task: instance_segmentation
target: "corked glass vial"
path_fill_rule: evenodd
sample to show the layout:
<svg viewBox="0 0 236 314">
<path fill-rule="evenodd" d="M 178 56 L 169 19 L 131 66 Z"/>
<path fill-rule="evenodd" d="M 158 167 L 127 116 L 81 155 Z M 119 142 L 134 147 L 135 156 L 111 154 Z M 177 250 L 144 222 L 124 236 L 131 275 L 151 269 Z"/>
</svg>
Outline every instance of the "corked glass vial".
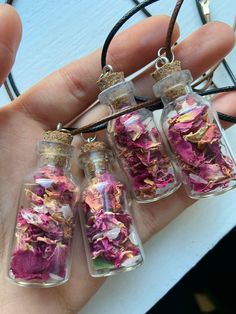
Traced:
<svg viewBox="0 0 236 314">
<path fill-rule="evenodd" d="M 13 282 L 22 286 L 51 287 L 63 284 L 68 280 L 70 269 L 73 231 L 78 210 L 79 190 L 70 172 L 70 160 L 73 149 L 71 145 L 72 137 L 69 133 L 65 133 L 58 131 L 47 131 L 44 136 L 44 140 L 39 142 L 37 148 L 39 156 L 39 161 L 37 169 L 26 179 L 22 189 L 21 196 L 19 202 L 15 228 L 9 258 L 8 276 Z"/>
<path fill-rule="evenodd" d="M 180 185 L 175 169 L 169 158 L 165 148 L 158 128 L 154 120 L 152 112 L 145 108 L 129 113 L 125 114 L 109 122 L 107 129 L 109 142 L 114 151 L 121 168 L 124 172 L 128 180 L 131 191 L 136 201 L 142 203 L 152 202 L 167 196 L 177 190 Z M 98 97 L 100 102 L 109 106 L 113 112 L 117 112 L 123 109 L 136 105 L 132 83 L 124 81 L 124 74 L 119 72 L 108 72 L 102 76 L 98 82 L 98 86 L 102 91 Z"/>
<path fill-rule="evenodd" d="M 81 148 L 81 153 L 79 159 L 85 174 L 86 179 L 82 189 L 82 203 L 79 212 L 82 232 L 83 236 L 89 271 L 91 276 L 96 277 L 110 276 L 119 272 L 130 271 L 143 263 L 144 257 L 143 249 L 132 218 L 130 212 L 131 203 L 127 195 L 126 186 L 113 175 L 111 168 L 112 153 L 103 142 L 96 141 L 84 144 Z"/>
<path fill-rule="evenodd" d="M 158 82 L 153 86 L 154 94 L 161 97 L 164 107 L 161 118 L 161 125 L 172 149 L 172 156 L 181 170 L 183 183 L 188 194 L 191 198 L 200 198 L 212 196 L 223 193 L 228 190 L 236 187 L 236 164 L 222 128 L 220 125 L 217 114 L 209 101 L 193 92 L 191 87 L 192 77 L 190 71 L 181 69 L 180 61 L 173 61 L 175 62 L 167 63 L 153 73 L 153 76 Z"/>
</svg>

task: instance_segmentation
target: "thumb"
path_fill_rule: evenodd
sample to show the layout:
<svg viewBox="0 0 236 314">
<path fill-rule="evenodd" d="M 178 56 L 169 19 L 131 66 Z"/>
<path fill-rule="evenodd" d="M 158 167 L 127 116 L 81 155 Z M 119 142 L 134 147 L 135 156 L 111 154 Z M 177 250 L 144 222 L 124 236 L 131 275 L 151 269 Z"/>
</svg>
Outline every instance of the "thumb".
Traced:
<svg viewBox="0 0 236 314">
<path fill-rule="evenodd" d="M 17 13 L 14 8 L 9 5 L 4 4 L 0 4 L 0 70 L 0 86 L 2 85 L 10 71 L 12 67 L 15 60 L 16 53 L 20 42 L 22 31 L 21 22 L 19 17 Z"/>
</svg>

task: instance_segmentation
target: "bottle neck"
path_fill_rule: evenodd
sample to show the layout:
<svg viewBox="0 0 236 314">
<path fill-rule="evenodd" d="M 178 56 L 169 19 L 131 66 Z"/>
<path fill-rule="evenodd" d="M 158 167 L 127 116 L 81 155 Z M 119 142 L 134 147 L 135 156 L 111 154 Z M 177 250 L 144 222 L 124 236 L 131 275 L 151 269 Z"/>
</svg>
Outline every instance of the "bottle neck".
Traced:
<svg viewBox="0 0 236 314">
<path fill-rule="evenodd" d="M 103 161 L 98 161 L 91 163 L 87 163 L 87 164 L 84 168 L 84 172 L 87 179 L 90 180 L 97 176 L 99 176 L 105 173 L 110 172 L 111 172 L 111 168 L 107 163 L 105 166 Z"/>
<path fill-rule="evenodd" d="M 39 167 L 51 167 L 65 169 L 70 169 L 70 161 L 73 149 L 72 146 L 67 144 L 54 142 L 44 141 L 40 141 L 38 144 L 38 150 L 40 158 L 39 159 Z"/>
<path fill-rule="evenodd" d="M 112 112 L 117 112 L 129 107 L 135 105 L 136 103 L 134 96 L 133 85 L 131 82 L 127 82 L 126 81 L 119 83 L 107 89 L 100 93 L 98 97 L 100 102 L 100 103 L 108 105 L 111 108 Z"/>
<path fill-rule="evenodd" d="M 71 166 L 70 163 L 70 157 L 68 156 L 63 156 L 51 154 L 52 155 L 44 154 L 40 154 L 39 161 L 39 168 L 49 167 L 54 168 L 60 168 L 68 171 L 68 169 L 69 171 Z"/>
<path fill-rule="evenodd" d="M 136 104 L 135 99 L 132 100 L 134 101 L 130 101 L 129 96 L 128 98 L 125 94 L 124 96 L 118 97 L 117 99 L 113 100 L 111 100 L 109 106 L 112 112 L 113 113 L 118 112 L 122 110 L 130 107 Z"/>
<path fill-rule="evenodd" d="M 109 161 L 109 157 L 107 152 L 105 151 L 93 151 L 95 152 L 91 152 L 87 153 L 80 158 L 83 168 L 85 175 L 88 180 L 90 180 L 97 176 L 99 176 L 105 173 L 110 172 L 111 172 L 111 165 Z"/>
</svg>

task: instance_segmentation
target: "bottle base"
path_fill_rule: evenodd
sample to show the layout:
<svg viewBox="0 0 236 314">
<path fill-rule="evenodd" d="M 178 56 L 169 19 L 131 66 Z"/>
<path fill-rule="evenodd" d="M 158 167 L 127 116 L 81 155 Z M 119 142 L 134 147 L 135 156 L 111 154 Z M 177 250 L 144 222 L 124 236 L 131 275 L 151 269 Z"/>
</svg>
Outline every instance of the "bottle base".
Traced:
<svg viewBox="0 0 236 314">
<path fill-rule="evenodd" d="M 163 195 L 157 195 L 157 196 L 150 199 L 146 199 L 142 200 L 138 199 L 134 196 L 135 201 L 140 204 L 150 203 L 160 200 L 169 196 L 178 190 L 182 184 L 183 183 L 180 183 L 177 185 L 172 189 L 168 191 Z"/>
<path fill-rule="evenodd" d="M 68 280 L 69 279 L 65 279 L 60 281 L 54 282 L 56 281 L 47 282 L 27 281 L 13 278 L 9 276 L 8 275 L 8 280 L 12 283 L 16 285 L 18 285 L 22 287 L 27 287 L 44 288 L 49 288 L 59 286 L 67 282 Z"/>
<path fill-rule="evenodd" d="M 215 196 L 221 195 L 227 192 L 236 188 L 236 184 L 232 185 L 223 189 L 217 191 L 217 190 L 211 192 L 199 194 L 199 193 L 195 195 L 193 194 L 188 194 L 189 197 L 193 199 L 197 199 L 208 198 Z"/>
<path fill-rule="evenodd" d="M 141 259 L 139 263 L 126 267 L 122 267 L 118 269 L 110 269 L 104 270 L 106 269 L 101 269 L 100 271 L 96 270 L 96 274 L 94 271 L 93 274 L 90 270 L 90 274 L 91 276 L 96 278 L 101 277 L 107 277 L 118 274 L 124 272 L 132 271 L 133 270 L 143 265 L 144 261 L 144 258 Z"/>
</svg>

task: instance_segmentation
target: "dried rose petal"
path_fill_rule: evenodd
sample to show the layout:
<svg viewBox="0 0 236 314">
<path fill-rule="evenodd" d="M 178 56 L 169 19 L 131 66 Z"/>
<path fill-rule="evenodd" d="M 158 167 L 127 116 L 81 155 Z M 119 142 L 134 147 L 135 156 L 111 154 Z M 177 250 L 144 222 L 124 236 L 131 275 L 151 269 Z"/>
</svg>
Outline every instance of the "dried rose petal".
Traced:
<svg viewBox="0 0 236 314">
<path fill-rule="evenodd" d="M 98 191 L 94 188 L 88 188 L 84 194 L 84 202 L 89 206 L 92 211 L 99 211 L 103 206 L 103 201 L 101 196 Z"/>
<path fill-rule="evenodd" d="M 64 174 L 63 169 L 52 167 L 45 167 L 34 178 L 36 185 L 26 184 L 27 187 L 24 191 L 23 205 L 20 207 L 17 218 L 16 233 L 16 244 L 14 252 L 11 259 L 11 273 L 16 279 L 41 281 L 46 282 L 52 280 L 62 280 L 66 277 L 67 261 L 67 257 L 72 233 L 75 208 L 76 204 L 74 194 L 75 187 Z M 27 188 L 32 187 L 32 191 Z"/>
<path fill-rule="evenodd" d="M 144 112 L 142 111 L 137 111 L 137 112 L 126 114 L 114 120 L 112 127 L 112 132 L 114 139 L 117 154 L 131 182 L 134 193 L 137 199 L 151 199 L 164 192 L 161 189 L 172 189 L 173 183 L 175 180 L 173 168 L 161 142 L 161 137 L 156 127 L 153 127 L 150 131 L 148 125 L 142 119 Z M 153 182 L 152 189 L 146 182 Z M 172 175 L 172 180 L 166 179 L 168 177 Z M 163 175 L 162 179 L 159 182 L 160 175 Z M 145 188 L 146 193 L 142 193 Z M 153 170 L 155 164 L 155 173 Z"/>
<path fill-rule="evenodd" d="M 229 183 L 236 175 L 233 166 L 233 162 L 231 158 L 222 154 L 221 133 L 217 126 L 208 119 L 207 106 L 202 107 L 193 107 L 193 109 L 189 108 L 187 112 L 182 114 L 178 114 L 167 122 L 169 122 L 168 136 L 172 147 L 177 157 L 178 162 L 183 172 L 184 178 L 186 182 L 194 192 L 201 193 L 207 193 L 219 188 L 223 188 L 227 187 Z M 194 101 L 191 98 L 191 103 Z"/>
<path fill-rule="evenodd" d="M 123 262 L 132 255 L 132 256 L 140 254 L 140 250 L 137 246 L 138 242 L 131 242 L 129 238 L 130 233 L 132 232 L 132 238 L 134 238 L 134 230 L 132 226 L 132 220 L 131 216 L 123 211 L 124 193 L 124 185 L 114 179 L 114 177 L 109 173 L 105 172 L 96 176 L 96 183 L 86 189 L 83 194 L 83 207 L 86 220 L 85 222 L 86 234 L 90 248 L 91 256 L 94 261 L 94 266 L 96 269 L 111 268 L 113 267 L 114 269 L 122 267 Z M 105 200 L 100 203 L 98 210 L 94 210 L 94 201 L 91 202 L 91 192 L 98 197 L 98 200 Z M 124 252 L 130 252 L 125 255 Z"/>
<path fill-rule="evenodd" d="M 13 254 L 11 262 L 11 270 L 13 274 L 16 279 L 31 280 L 40 280 L 45 281 L 49 279 L 49 267 L 50 263 L 49 261 L 44 259 L 40 253 L 34 252 L 28 250 L 22 251 L 23 250 L 18 250 Z"/>
</svg>

